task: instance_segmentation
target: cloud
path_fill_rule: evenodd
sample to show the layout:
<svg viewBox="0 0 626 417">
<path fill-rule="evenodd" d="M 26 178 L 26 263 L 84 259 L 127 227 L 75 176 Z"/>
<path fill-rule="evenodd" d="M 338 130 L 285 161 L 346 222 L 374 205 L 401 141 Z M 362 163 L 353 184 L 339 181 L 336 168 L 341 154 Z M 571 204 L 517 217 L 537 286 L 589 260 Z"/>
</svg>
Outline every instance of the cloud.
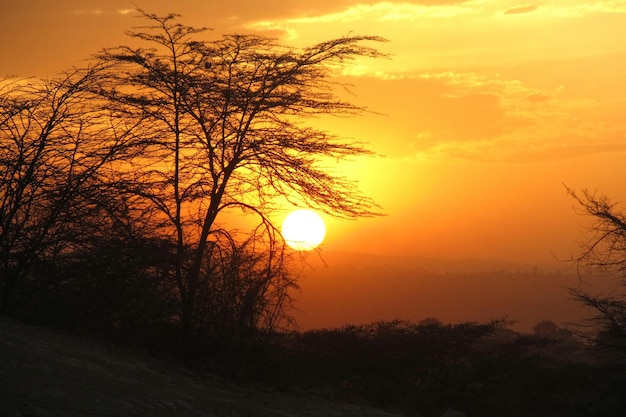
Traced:
<svg viewBox="0 0 626 417">
<path fill-rule="evenodd" d="M 536 5 L 523 5 L 519 6 L 515 6 L 508 9 L 504 12 L 505 15 L 518 14 L 528 13 L 536 10 L 539 7 Z"/>
<path fill-rule="evenodd" d="M 413 91 L 417 99 L 402 105 L 411 109 L 409 114 L 402 114 L 403 119 L 409 119 L 414 131 L 410 137 L 406 127 L 403 134 L 411 144 L 413 158 L 465 160 L 487 162 L 533 162 L 564 159 L 589 154 L 622 151 L 626 146 L 626 127 L 621 124 L 617 115 L 610 115 L 609 108 L 621 108 L 621 103 L 604 103 L 594 98 L 575 94 L 559 86 L 541 89 L 532 87 L 518 79 L 478 73 L 449 72 L 425 73 L 416 78 L 412 85 L 404 84 L 403 89 Z M 398 113 L 402 109 L 392 109 Z"/>
<path fill-rule="evenodd" d="M 548 89 L 533 88 L 519 80 L 484 74 L 451 72 L 425 73 L 418 78 L 432 85 L 440 85 L 438 95 L 449 98 L 435 113 L 429 114 L 429 119 L 436 120 L 442 113 L 449 120 L 449 126 L 423 124 L 418 127 L 429 135 L 422 135 L 419 143 L 414 143 L 412 157 L 419 160 L 464 160 L 485 163 L 507 162 L 514 163 L 535 163 L 571 159 L 593 154 L 626 152 L 626 129 L 615 110 L 623 107 L 624 103 L 618 100 L 608 101 L 590 96 L 576 95 L 559 86 Z M 470 110 L 477 123 L 473 125 L 451 117 L 450 109 L 457 113 Z M 437 96 L 429 97 L 429 108 L 433 108 Z M 488 102 L 491 108 L 486 114 L 483 109 Z M 413 120 L 418 120 L 420 116 L 416 115 Z M 416 108 L 420 113 L 425 110 Z"/>
<path fill-rule="evenodd" d="M 83 9 L 76 9 L 72 11 L 73 14 L 80 15 L 100 15 L 104 13 L 105 12 L 101 9 L 91 9 L 87 10 Z"/>
<path fill-rule="evenodd" d="M 377 71 L 398 74 L 432 68 L 448 68 L 514 65 L 519 63 L 608 53 L 622 50 L 623 24 L 618 16 L 602 23 L 602 30 L 598 30 L 598 16 L 602 13 L 613 13 L 626 8 L 626 2 L 607 1 L 531 0 L 527 3 L 522 0 L 474 0 L 462 2 L 407 1 L 395 2 L 390 1 L 343 3 L 331 7 L 330 3 L 311 9 L 294 10 L 262 19 L 251 20 L 243 26 L 245 30 L 256 31 L 280 38 L 294 46 L 304 46 L 348 33 L 381 35 L 391 41 L 387 48 L 394 57 L 392 65 L 377 64 Z M 579 15 L 583 18 L 571 18 Z"/>
<path fill-rule="evenodd" d="M 307 17 L 288 19 L 288 23 L 303 24 L 332 23 L 338 22 L 342 23 L 365 20 L 377 22 L 394 21 L 412 21 L 422 18 L 446 18 L 469 14 L 475 12 L 473 8 L 459 4 L 428 5 L 409 3 L 380 2 L 369 4 L 357 4 L 336 12 Z"/>
<path fill-rule="evenodd" d="M 374 75 L 384 77 L 400 76 L 404 72 L 412 70 L 416 64 L 442 54 L 446 57 L 450 56 L 446 50 L 449 42 L 455 43 L 451 47 L 467 51 L 466 44 L 455 39 L 449 33 L 464 25 L 460 23 L 465 16 L 476 16 L 480 12 L 474 5 L 478 2 L 399 2 L 380 1 L 376 2 L 351 4 L 341 8 L 325 9 L 321 12 L 304 12 L 281 18 L 258 19 L 242 25 L 245 30 L 261 32 L 265 35 L 276 37 L 295 47 L 303 47 L 332 38 L 340 37 L 350 33 L 355 34 L 375 34 L 387 38 L 391 41 L 384 49 L 394 57 L 392 62 L 367 62 L 367 66 L 354 67 L 350 75 Z M 422 50 L 422 59 L 415 59 L 416 50 Z M 433 55 L 428 48 L 436 48 Z M 437 40 L 441 38 L 446 40 L 442 43 Z M 469 50 L 467 54 L 474 55 Z"/>
<path fill-rule="evenodd" d="M 550 141 L 542 142 L 541 140 L 512 142 L 504 146 L 500 140 L 467 142 L 462 141 L 441 143 L 429 149 L 416 153 L 413 158 L 419 160 L 442 160 L 449 161 L 453 160 L 483 163 L 514 163 L 518 164 L 539 163 L 551 163 L 556 161 L 571 160 L 593 155 L 626 152 L 626 143 L 618 138 L 608 138 L 601 140 L 591 140 L 572 142 L 571 137 L 563 138 L 559 141 Z"/>
<path fill-rule="evenodd" d="M 386 22 L 411 22 L 420 19 L 438 19 L 449 18 L 476 13 L 476 10 L 463 2 L 429 2 L 413 3 L 407 2 L 399 3 L 387 2 L 361 3 L 340 9 L 334 9 L 316 13 L 310 12 L 297 17 L 288 17 L 281 19 L 265 20 L 249 22 L 245 25 L 246 29 L 255 30 L 266 30 L 281 31 L 289 35 L 292 40 L 298 36 L 298 28 L 323 24 L 343 24 L 359 22 L 379 23 Z"/>
<path fill-rule="evenodd" d="M 605 0 L 582 2 L 576 4 L 563 0 L 562 1 L 550 7 L 552 14 L 558 16 L 563 17 L 578 18 L 593 14 L 622 14 L 626 13 L 626 2 L 619 0 Z"/>
<path fill-rule="evenodd" d="M 98 8 L 93 9 L 75 9 L 71 11 L 72 14 L 77 15 L 85 15 L 96 16 L 116 14 L 123 15 L 128 15 L 133 13 L 137 10 L 133 8 L 124 8 L 118 9 L 114 11 L 110 10 L 105 10 Z"/>
</svg>

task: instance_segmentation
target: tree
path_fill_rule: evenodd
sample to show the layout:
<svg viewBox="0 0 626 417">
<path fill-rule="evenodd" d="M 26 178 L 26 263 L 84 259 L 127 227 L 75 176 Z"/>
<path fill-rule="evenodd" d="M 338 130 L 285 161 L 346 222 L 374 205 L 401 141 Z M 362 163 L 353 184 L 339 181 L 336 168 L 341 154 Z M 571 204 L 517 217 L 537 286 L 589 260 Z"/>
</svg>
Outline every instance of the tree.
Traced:
<svg viewBox="0 0 626 417">
<path fill-rule="evenodd" d="M 212 248 L 221 241 L 216 236 L 224 233 L 217 223 L 218 215 L 230 209 L 240 209 L 258 216 L 260 225 L 271 239 L 279 237 L 268 216 L 281 198 L 298 205 L 307 205 L 339 217 L 375 216 L 375 204 L 360 193 L 353 182 L 337 174 L 321 163 L 372 153 L 360 144 L 343 141 L 324 131 L 305 126 L 302 120 L 321 114 L 350 115 L 361 113 L 363 108 L 338 99 L 334 91 L 338 85 L 333 76 L 357 57 L 382 57 L 382 53 L 362 43 L 384 39 L 370 36 L 349 36 L 324 42 L 299 51 L 279 45 L 274 39 L 252 35 L 227 35 L 216 41 L 204 41 L 197 38 L 205 29 L 186 26 L 177 22 L 178 15 L 159 16 L 138 10 L 149 25 L 128 33 L 146 47 L 124 46 L 105 50 L 97 57 L 108 72 L 97 92 L 110 101 L 111 112 L 136 125 L 134 138 L 143 152 L 116 175 L 116 190 L 132 197 L 134 203 L 148 213 L 157 231 L 166 236 L 175 236 L 177 247 L 176 265 L 173 278 L 177 284 L 181 305 L 180 319 L 184 342 L 188 344 L 197 311 L 197 297 L 203 274 L 213 274 L 217 266 L 206 266 L 212 259 Z"/>
<path fill-rule="evenodd" d="M 589 227 L 587 240 L 581 245 L 581 253 L 573 259 L 578 269 L 579 275 L 594 274 L 617 278 L 619 286 L 626 287 L 626 215 L 607 196 L 584 190 L 578 193 L 568 188 L 569 193 L 579 205 L 583 215 L 592 217 L 592 222 Z M 592 294 L 579 288 L 570 288 L 570 294 L 578 301 L 594 310 L 597 314 L 589 321 L 596 333 L 592 338 L 598 344 L 622 351 L 626 351 L 626 293 L 604 295 Z"/>
<path fill-rule="evenodd" d="M 125 149 L 126 131 L 98 105 L 98 97 L 91 93 L 102 67 L 95 66 L 85 69 L 68 71 L 63 77 L 46 81 L 7 79 L 0 82 L 0 311 L 8 312 L 19 303 L 19 298 L 25 295 L 25 285 L 30 281 L 30 289 L 45 286 L 44 277 L 36 277 L 36 268 L 72 251 L 75 246 L 93 237 L 77 224 L 85 225 L 88 218 L 95 219 L 94 230 L 102 227 L 104 220 L 101 215 L 106 197 L 100 193 L 100 179 Z"/>
<path fill-rule="evenodd" d="M 540 337 L 547 338 L 555 338 L 559 334 L 560 330 L 554 322 L 550 320 L 543 320 L 535 325 L 533 328 L 533 334 Z"/>
<path fill-rule="evenodd" d="M 286 267 L 286 257 L 279 240 L 271 236 L 264 236 L 268 231 L 273 232 L 273 228 L 260 228 L 241 242 L 236 241 L 231 234 L 224 231 L 215 234 L 204 260 L 199 280 L 198 301 L 198 318 L 203 321 L 198 327 L 218 340 L 246 337 L 258 330 L 271 331 L 276 329 L 281 321 L 291 321 L 285 311 L 285 307 L 291 305 L 291 291 L 298 288 L 295 278 Z"/>
</svg>

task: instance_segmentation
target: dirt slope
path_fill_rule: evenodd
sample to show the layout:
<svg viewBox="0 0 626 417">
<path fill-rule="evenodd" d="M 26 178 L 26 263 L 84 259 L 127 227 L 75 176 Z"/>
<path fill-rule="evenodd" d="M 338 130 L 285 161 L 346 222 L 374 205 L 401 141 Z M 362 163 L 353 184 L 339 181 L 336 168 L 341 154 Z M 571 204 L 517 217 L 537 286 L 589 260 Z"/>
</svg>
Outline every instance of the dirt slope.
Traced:
<svg viewBox="0 0 626 417">
<path fill-rule="evenodd" d="M 392 417 L 397 415 L 378 410 L 349 405 L 338 404 L 307 396 L 294 396 L 262 392 L 226 383 L 217 379 L 205 381 L 193 377 L 183 369 L 146 358 L 142 358 L 102 345 L 22 324 L 0 317 L 0 417 L 15 417 L 81 416 L 98 417 L 185 417 L 189 416 L 220 417 L 275 417 L 298 416 L 341 417 L 345 416 L 374 417 Z"/>
</svg>

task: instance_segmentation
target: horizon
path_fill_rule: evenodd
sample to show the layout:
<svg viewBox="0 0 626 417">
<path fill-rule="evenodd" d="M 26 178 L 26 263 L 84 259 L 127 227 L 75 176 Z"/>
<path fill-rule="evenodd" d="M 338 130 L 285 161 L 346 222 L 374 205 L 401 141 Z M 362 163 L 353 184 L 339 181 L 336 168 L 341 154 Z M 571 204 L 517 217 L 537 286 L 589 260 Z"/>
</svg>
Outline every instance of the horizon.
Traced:
<svg viewBox="0 0 626 417">
<path fill-rule="evenodd" d="M 512 321 L 510 329 L 531 334 L 535 325 L 543 321 L 551 321 L 561 328 L 569 328 L 591 317 L 592 312 L 576 303 L 568 292 L 568 287 L 581 287 L 603 293 L 609 293 L 616 286 L 611 280 L 582 281 L 570 264 L 532 264 L 504 260 L 472 259 L 438 259 L 413 256 L 373 255 L 360 252 L 334 251 L 322 251 L 305 255 L 299 291 L 293 295 L 296 301 L 293 313 L 300 331 L 343 327 L 347 325 L 364 325 L 376 322 L 400 320 L 416 323 L 432 317 L 447 325 L 468 322 L 485 322 L 502 319 Z"/>
</svg>

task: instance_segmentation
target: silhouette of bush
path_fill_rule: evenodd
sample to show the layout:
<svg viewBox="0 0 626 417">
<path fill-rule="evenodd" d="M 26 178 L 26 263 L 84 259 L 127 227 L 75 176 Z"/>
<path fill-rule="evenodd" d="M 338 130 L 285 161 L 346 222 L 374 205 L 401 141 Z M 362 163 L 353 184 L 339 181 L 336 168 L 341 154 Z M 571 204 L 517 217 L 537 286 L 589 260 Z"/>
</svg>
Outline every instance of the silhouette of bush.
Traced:
<svg viewBox="0 0 626 417">
<path fill-rule="evenodd" d="M 168 242 L 148 239 L 133 242 L 116 238 L 100 240 L 59 260 L 41 266 L 40 274 L 46 276 L 46 287 L 38 289 L 16 314 L 31 322 L 58 327 L 76 332 L 101 336 L 123 343 L 139 343 L 145 346 L 141 339 L 146 337 L 154 341 L 149 335 L 155 332 L 160 333 L 175 314 L 174 292 L 167 277 L 169 246 Z M 43 281 L 38 279 L 33 282 L 38 284 Z"/>
<path fill-rule="evenodd" d="M 478 365 L 486 354 L 475 346 L 478 340 L 491 336 L 502 324 L 498 322 L 485 324 L 467 323 L 456 325 L 418 325 L 401 321 L 381 322 L 363 326 L 348 326 L 338 329 L 328 329 L 274 336 L 270 370 L 264 375 L 250 377 L 258 381 L 279 383 L 285 385 L 330 392 L 333 399 L 340 401 L 361 402 L 383 407 L 423 408 L 433 410 L 456 405 L 476 376 Z"/>
<path fill-rule="evenodd" d="M 419 324 L 401 321 L 375 323 L 367 325 L 299 332 L 269 334 L 255 347 L 248 347 L 236 378 L 290 392 L 303 390 L 335 401 L 359 403 L 402 411 L 409 415 L 438 416 L 447 408 L 462 410 L 468 415 L 493 416 L 518 416 L 539 415 L 562 416 L 585 415 L 585 410 L 598 410 L 600 406 L 594 403 L 605 399 L 613 405 L 606 405 L 614 412 L 622 411 L 615 388 L 624 386 L 623 368 L 613 367 L 609 373 L 604 367 L 555 359 L 547 354 L 559 342 L 535 335 L 520 334 L 508 329 L 505 321 L 499 320 L 483 324 L 469 323 L 446 325 L 438 322 Z"/>
</svg>

